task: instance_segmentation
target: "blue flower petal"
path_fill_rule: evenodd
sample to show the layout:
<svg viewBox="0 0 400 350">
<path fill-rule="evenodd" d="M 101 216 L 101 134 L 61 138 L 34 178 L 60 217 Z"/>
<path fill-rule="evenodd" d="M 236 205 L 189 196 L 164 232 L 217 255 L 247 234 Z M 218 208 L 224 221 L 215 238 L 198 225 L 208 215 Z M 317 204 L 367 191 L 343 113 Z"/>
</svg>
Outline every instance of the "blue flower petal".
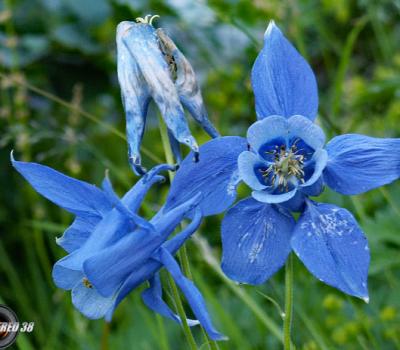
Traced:
<svg viewBox="0 0 400 350">
<path fill-rule="evenodd" d="M 123 203 L 114 191 L 110 180 L 107 175 L 103 181 L 102 186 L 108 199 L 119 212 L 126 217 L 130 219 L 133 224 L 145 229 L 150 230 L 154 230 L 154 227 L 149 222 L 132 211 Z"/>
<path fill-rule="evenodd" d="M 298 139 L 302 140 L 309 146 L 315 150 L 316 150 L 324 146 L 325 140 L 325 135 L 322 129 L 317 125 L 311 121 L 307 118 L 301 115 L 296 115 L 288 118 L 289 132 L 289 138 L 292 140 Z"/>
<path fill-rule="evenodd" d="M 164 181 L 166 179 L 162 176 L 158 175 L 161 171 L 171 170 L 175 170 L 175 166 L 173 166 L 166 164 L 161 164 L 154 167 L 150 170 L 129 190 L 124 196 L 122 200 L 123 204 L 129 208 L 132 212 L 136 213 L 139 209 L 144 198 L 151 187 L 156 183 Z"/>
<path fill-rule="evenodd" d="M 297 192 L 297 188 L 295 188 L 290 191 L 285 193 L 280 194 L 276 194 L 270 193 L 264 190 L 265 191 L 253 191 L 252 193 L 252 197 L 258 201 L 260 202 L 273 204 L 273 203 L 277 204 L 278 203 L 283 203 L 290 200 L 291 199 L 295 196 Z"/>
<path fill-rule="evenodd" d="M 169 129 L 167 132 L 169 141 L 174 158 L 178 164 L 180 164 L 182 160 L 182 154 L 180 144 L 175 138 Z"/>
<path fill-rule="evenodd" d="M 312 160 L 315 164 L 313 173 L 309 179 L 303 184 L 298 185 L 301 188 L 306 188 L 312 185 L 318 181 L 321 178 L 323 170 L 325 169 L 328 159 L 328 155 L 326 150 L 325 150 L 321 148 L 314 153 Z"/>
<path fill-rule="evenodd" d="M 124 216 L 114 208 L 96 227 L 95 229 L 81 248 L 76 250 L 62 259 L 63 265 L 66 268 L 74 270 L 82 270 L 82 265 L 84 261 L 103 249 L 113 244 L 132 231 L 132 226 L 130 223 L 129 219 Z"/>
<path fill-rule="evenodd" d="M 115 309 L 118 305 L 128 293 L 153 276 L 162 266 L 160 262 L 150 258 L 148 261 L 130 274 L 121 287 L 113 307 L 109 312 L 106 317 L 107 320 L 111 320 L 112 315 Z M 191 223 L 186 228 L 162 245 L 166 249 L 174 256 L 176 253 L 183 244 L 197 229 L 200 225 L 202 217 L 201 212 L 197 209 Z"/>
<path fill-rule="evenodd" d="M 258 119 L 262 119 L 271 115 L 280 115 L 285 117 L 289 117 L 293 115 L 302 115 L 313 121 L 316 117 L 318 106 L 318 99 L 317 86 L 314 74 L 308 64 L 292 45 L 284 36 L 277 26 L 271 21 L 266 31 L 264 38 L 264 46 L 257 58 L 252 69 L 252 84 L 255 96 L 256 110 Z"/>
<path fill-rule="evenodd" d="M 320 204 L 308 201 L 306 209 L 297 222 L 291 243 L 296 254 L 312 274 L 325 283 L 337 288 L 346 293 L 368 301 L 367 278 L 370 258 L 367 240 L 351 213 L 345 209 L 329 204 Z"/>
<path fill-rule="evenodd" d="M 83 263 L 83 271 L 90 281 L 103 296 L 108 297 L 128 278 L 131 272 L 139 269 L 162 244 L 166 241 L 168 237 L 185 217 L 186 213 L 192 210 L 197 205 L 200 195 L 197 195 L 185 203 L 177 207 L 157 218 L 157 221 L 152 221 L 155 231 L 142 230 L 137 230 L 126 235 L 113 245 L 105 247 L 104 249 L 88 258 Z"/>
<path fill-rule="evenodd" d="M 345 134 L 334 138 L 328 143 L 326 148 L 328 152 L 329 157 L 327 165 L 324 171 L 324 179 L 327 185 L 335 191 L 347 195 L 356 195 L 390 183 L 398 179 L 400 175 L 400 139 L 388 138 L 374 138 L 362 135 L 354 134 Z"/>
<path fill-rule="evenodd" d="M 81 270 L 74 270 L 69 268 L 64 265 L 65 257 L 55 263 L 54 267 L 53 265 L 52 275 L 55 285 L 60 288 L 65 290 L 69 290 L 73 289 L 78 282 L 82 282 L 84 276 Z"/>
<path fill-rule="evenodd" d="M 116 209 L 111 209 L 98 224 L 82 246 L 71 254 L 63 259 L 63 263 L 64 267 L 74 270 L 81 270 L 83 261 L 108 246 L 116 242 L 126 234 L 133 231 L 137 226 L 132 222 L 130 214 L 126 214 Z M 156 175 L 161 171 L 171 169 L 171 166 L 163 164 L 153 168 L 144 176 L 126 193 L 122 199 L 122 205 L 128 208 L 131 212 L 136 213 L 145 195 L 153 184 L 164 179 L 162 176 Z"/>
<path fill-rule="evenodd" d="M 31 185 L 35 190 L 49 200 L 68 211 L 76 215 L 87 215 L 102 216 L 113 208 L 103 192 L 95 186 L 75 179 L 67 176 L 49 167 L 30 162 L 15 161 L 11 153 L 11 158 L 12 164 L 15 168 Z"/>
<path fill-rule="evenodd" d="M 196 79 L 195 74 L 191 65 L 187 59 L 160 27 L 156 32 L 158 37 L 163 47 L 164 51 L 173 57 L 177 71 L 176 72 L 177 77 L 176 78 L 175 83 L 179 96 L 180 100 L 183 105 L 189 112 L 192 116 L 211 137 L 215 138 L 219 136 L 218 132 L 209 120 L 207 112 L 205 108 L 200 89 Z"/>
<path fill-rule="evenodd" d="M 146 264 L 142 264 L 137 270 L 131 272 L 131 273 L 126 279 L 120 288 L 117 296 L 112 307 L 104 318 L 108 321 L 110 321 L 116 308 L 127 295 L 133 290 L 146 281 L 152 278 L 153 275 L 162 268 L 162 264 L 156 260 L 150 259 Z"/>
<path fill-rule="evenodd" d="M 201 223 L 202 218 L 202 214 L 200 210 L 196 210 L 192 220 L 189 225 L 184 228 L 181 232 L 177 234 L 169 240 L 164 243 L 163 246 L 166 249 L 173 255 L 174 255 L 188 238 L 197 230 Z"/>
<path fill-rule="evenodd" d="M 190 280 L 183 275 L 178 264 L 170 253 L 164 248 L 160 248 L 158 255 L 154 257 L 161 262 L 172 276 L 179 287 L 185 296 L 194 314 L 211 339 L 214 340 L 226 340 L 226 337 L 215 329 L 212 323 L 205 304 L 203 297 L 200 292 L 191 280 Z"/>
<path fill-rule="evenodd" d="M 176 322 L 181 323 L 181 320 L 179 316 L 175 314 L 165 302 L 162 298 L 162 288 L 160 278 L 158 273 L 149 280 L 151 286 L 142 293 L 142 299 L 146 306 L 155 312 L 165 317 L 173 320 Z M 200 324 L 198 320 L 187 319 L 187 322 L 190 327 Z"/>
<path fill-rule="evenodd" d="M 127 134 L 129 159 L 134 171 L 138 175 L 144 174 L 146 170 L 141 165 L 140 147 L 144 132 L 148 107 L 151 97 L 149 88 L 137 64 L 124 43 L 123 39 L 134 24 L 131 22 L 124 21 L 119 24 L 117 28 L 117 34 L 116 38 L 117 46 L 117 60 L 118 78 L 121 89 L 122 100 L 126 116 L 126 126 Z"/>
<path fill-rule="evenodd" d="M 262 146 L 272 140 L 283 138 L 286 143 L 289 130 L 288 120 L 281 116 L 276 115 L 272 115 L 266 120 L 260 120 L 252 124 L 249 128 L 247 132 L 247 140 L 251 147 L 254 151 L 259 152 Z"/>
<path fill-rule="evenodd" d="M 95 228 L 97 224 L 101 221 L 101 217 L 97 216 L 85 215 L 85 216 L 77 216 L 73 223 L 64 233 L 60 238 L 56 238 L 56 243 L 64 249 L 69 253 L 70 253 L 81 247 L 87 240 Z"/>
<path fill-rule="evenodd" d="M 142 229 L 130 233 L 122 238 L 116 243 L 105 248 L 87 259 L 83 262 L 83 271 L 89 280 L 99 292 L 102 296 L 107 297 L 111 296 L 131 273 L 140 267 L 162 243 L 163 237 Z"/>
<path fill-rule="evenodd" d="M 189 216 L 188 214 L 197 208 L 202 200 L 203 196 L 201 192 L 198 192 L 182 204 L 173 208 L 169 210 L 165 209 L 160 209 L 158 213 L 152 218 L 151 222 L 154 226 L 157 233 L 158 231 L 163 237 L 167 238 L 184 218 Z"/>
<path fill-rule="evenodd" d="M 75 307 L 85 316 L 90 319 L 99 319 L 105 316 L 112 306 L 117 295 L 110 296 L 112 297 L 105 298 L 98 293 L 95 288 L 91 287 L 86 287 L 81 281 L 73 288 L 72 293 L 72 302 Z"/>
<path fill-rule="evenodd" d="M 303 195 L 310 196 L 318 196 L 323 192 L 324 188 L 324 183 L 322 175 L 318 180 L 311 185 L 306 187 L 299 187 L 299 193 L 302 193 Z"/>
<path fill-rule="evenodd" d="M 305 200 L 307 193 L 305 193 L 302 189 L 302 192 L 300 188 L 299 189 L 293 197 L 287 201 L 277 204 L 281 207 L 293 212 L 302 212 L 305 204 Z M 306 189 L 313 187 L 313 185 L 309 187 Z"/>
<path fill-rule="evenodd" d="M 222 212 L 233 203 L 236 197 L 236 187 L 239 180 L 238 173 L 237 161 L 239 154 L 247 149 L 247 143 L 244 138 L 231 136 L 213 139 L 200 147 L 200 158 L 199 162 L 193 162 L 193 153 L 190 153 L 181 164 L 172 183 L 167 201 L 165 210 L 168 210 L 186 201 L 201 191 L 203 197 L 199 204 L 204 216 L 213 215 Z"/>
<path fill-rule="evenodd" d="M 291 250 L 290 241 L 295 222 L 293 218 L 284 210 L 271 205 L 261 203 L 251 198 L 247 198 L 239 202 L 228 211 L 222 223 L 222 246 L 223 250 L 222 263 L 222 269 L 229 278 L 238 282 L 253 284 L 260 284 L 264 282 L 278 270 L 285 262 Z"/>
<path fill-rule="evenodd" d="M 238 160 L 239 177 L 250 187 L 255 190 L 262 190 L 267 188 L 267 186 L 261 183 L 259 178 L 255 172 L 257 170 L 257 166 L 263 166 L 263 164 L 266 169 L 268 166 L 258 155 L 254 153 L 249 151 L 245 151 L 240 154 Z"/>
</svg>

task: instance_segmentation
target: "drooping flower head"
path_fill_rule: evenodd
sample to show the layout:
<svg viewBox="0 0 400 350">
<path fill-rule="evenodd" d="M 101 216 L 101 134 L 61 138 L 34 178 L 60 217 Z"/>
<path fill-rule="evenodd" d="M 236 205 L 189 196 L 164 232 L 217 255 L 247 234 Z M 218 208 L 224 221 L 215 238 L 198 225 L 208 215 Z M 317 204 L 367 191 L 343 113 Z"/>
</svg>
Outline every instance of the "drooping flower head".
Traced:
<svg viewBox="0 0 400 350">
<path fill-rule="evenodd" d="M 129 152 L 129 158 L 135 173 L 142 175 L 145 171 L 141 164 L 140 147 L 144 131 L 148 107 L 152 98 L 156 103 L 167 126 L 171 143 L 176 159 L 180 160 L 179 142 L 188 146 L 193 150 L 197 160 L 198 154 L 198 146 L 189 129 L 185 116 L 183 106 L 211 137 L 220 136 L 209 120 L 192 66 L 175 44 L 162 29 L 155 29 L 152 25 L 153 17 L 147 16 L 143 18 L 138 18 L 136 22 L 125 21 L 120 23 L 117 28 L 118 75 L 126 117 L 126 124 Z"/>
<path fill-rule="evenodd" d="M 222 242 L 223 246 L 222 269 L 229 278 L 242 283 L 261 284 L 283 266 L 292 249 L 312 273 L 320 280 L 349 294 L 368 301 L 367 278 L 370 257 L 367 240 L 351 213 L 344 209 L 331 204 L 317 203 L 308 197 L 320 195 L 326 185 L 338 193 L 349 195 L 358 194 L 389 183 L 400 177 L 400 139 L 383 139 L 354 134 L 348 134 L 335 137 L 326 145 L 323 131 L 314 121 L 317 115 L 318 103 L 317 83 L 310 66 L 284 36 L 277 26 L 271 21 L 265 34 L 264 45 L 254 64 L 252 72 L 252 84 L 255 96 L 257 121 L 248 129 L 247 138 L 232 136 L 214 139 L 200 147 L 202 157 L 198 163 L 190 162 L 190 156 L 183 161 L 173 183 L 166 205 L 167 210 L 173 208 L 200 192 L 204 195 L 199 204 L 204 215 L 211 215 L 223 212 L 232 205 L 236 197 L 236 187 L 241 180 L 252 189 L 252 195 L 236 204 L 228 210 L 222 224 Z M 297 223 L 292 215 L 292 211 L 301 212 Z"/>
<path fill-rule="evenodd" d="M 53 269 L 53 278 L 56 285 L 65 290 L 71 290 L 73 304 L 82 314 L 91 319 L 104 318 L 110 322 L 115 309 L 127 294 L 144 282 L 149 281 L 150 287 L 142 293 L 143 300 L 148 307 L 158 313 L 180 323 L 180 319 L 163 300 L 159 271 L 164 267 L 169 271 L 182 291 L 198 320 L 187 320 L 190 326 L 201 323 L 212 339 L 218 340 L 224 338 L 212 325 L 202 296 L 194 284 L 184 276 L 173 256 L 187 239 L 193 234 L 200 225 L 202 216 L 200 211 L 196 209 L 201 193 L 171 210 L 161 209 L 149 222 L 137 214 L 144 197 L 152 185 L 165 179 L 158 172 L 165 170 L 174 170 L 174 166 L 164 165 L 156 166 L 137 182 L 120 200 L 115 193 L 107 176 L 103 182 L 102 189 L 88 183 L 71 178 L 46 166 L 34 163 L 15 161 L 12 157 L 12 164 L 21 175 L 31 184 L 34 189 L 48 199 L 76 216 L 74 222 L 56 242 L 67 251 L 68 255 L 56 262 Z M 187 215 L 194 210 L 191 223 L 182 231 L 169 240 L 169 236 Z"/>
</svg>

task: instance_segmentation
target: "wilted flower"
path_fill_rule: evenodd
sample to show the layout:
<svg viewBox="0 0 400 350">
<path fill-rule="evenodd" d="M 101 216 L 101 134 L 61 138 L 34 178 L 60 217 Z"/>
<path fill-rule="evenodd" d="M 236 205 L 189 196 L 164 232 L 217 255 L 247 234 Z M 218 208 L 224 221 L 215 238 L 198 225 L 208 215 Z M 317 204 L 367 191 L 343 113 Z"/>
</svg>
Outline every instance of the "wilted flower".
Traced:
<svg viewBox="0 0 400 350">
<path fill-rule="evenodd" d="M 48 199 L 76 216 L 74 222 L 56 242 L 70 254 L 54 264 L 53 277 L 56 285 L 63 289 L 72 291 L 72 301 L 75 307 L 88 318 L 95 319 L 104 317 L 110 321 L 116 307 L 128 293 L 147 280 L 151 286 L 143 292 L 142 297 L 146 305 L 155 312 L 179 322 L 180 320 L 162 299 L 162 289 L 158 271 L 165 266 L 182 291 L 198 320 L 188 320 L 189 325 L 201 324 L 213 340 L 223 339 L 223 335 L 216 331 L 212 324 L 202 296 L 193 283 L 184 276 L 173 256 L 182 245 L 199 227 L 202 215 L 196 208 L 202 194 L 199 194 L 168 212 L 162 208 L 149 222 L 136 214 L 144 197 L 152 185 L 165 179 L 157 173 L 164 170 L 174 170 L 170 165 L 159 165 L 151 170 L 121 199 L 114 193 L 109 178 L 105 178 L 102 189 L 88 183 L 74 179 L 43 165 L 34 163 L 15 161 L 12 157 L 12 164 L 34 189 Z M 192 222 L 184 229 L 170 240 L 167 239 L 189 212 L 194 211 Z"/>
<path fill-rule="evenodd" d="M 197 159 L 198 151 L 198 146 L 195 139 L 191 134 L 185 116 L 183 106 L 211 137 L 218 137 L 218 133 L 209 120 L 196 79 L 193 69 L 188 61 L 174 43 L 162 29 L 155 29 L 152 25 L 153 17 L 146 16 L 145 19 L 138 18 L 136 22 L 123 21 L 117 26 L 118 77 L 121 88 L 122 99 L 126 115 L 126 123 L 129 152 L 129 159 L 136 174 L 143 174 L 146 170 L 141 166 L 140 147 L 144 131 L 148 107 L 152 98 L 156 103 L 167 126 L 173 150 L 176 158 L 180 161 L 179 142 L 191 147 Z"/>
<path fill-rule="evenodd" d="M 200 147 L 202 157 L 198 163 L 191 162 L 189 157 L 183 161 L 172 185 L 166 205 L 167 209 L 173 208 L 200 192 L 204 195 L 199 205 L 204 215 L 217 214 L 227 209 L 236 199 L 236 185 L 242 180 L 253 190 L 252 196 L 239 202 L 228 210 L 222 224 L 222 236 L 223 250 L 222 267 L 226 275 L 238 282 L 254 284 L 263 283 L 283 265 L 292 249 L 307 267 L 316 277 L 348 294 L 368 300 L 367 277 L 370 256 L 366 238 L 351 213 L 344 209 L 331 204 L 317 203 L 307 197 L 320 195 L 325 185 L 342 194 L 355 195 L 392 182 L 400 177 L 400 139 L 383 139 L 351 134 L 334 137 L 325 147 L 325 134 L 313 121 L 316 117 L 318 105 L 317 87 L 314 75 L 308 64 L 282 34 L 272 21 L 265 34 L 264 47 L 255 61 L 252 72 L 252 84 L 254 91 L 258 121 L 249 128 L 246 139 L 234 136 L 217 138 Z M 296 222 L 289 211 L 300 211 L 301 215 Z"/>
</svg>

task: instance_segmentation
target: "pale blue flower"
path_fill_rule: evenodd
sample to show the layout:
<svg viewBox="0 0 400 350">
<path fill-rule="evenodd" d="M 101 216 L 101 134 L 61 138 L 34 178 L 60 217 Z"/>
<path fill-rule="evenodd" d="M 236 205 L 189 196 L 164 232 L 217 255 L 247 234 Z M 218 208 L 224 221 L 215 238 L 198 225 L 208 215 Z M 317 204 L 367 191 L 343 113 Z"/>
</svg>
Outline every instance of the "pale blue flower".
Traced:
<svg viewBox="0 0 400 350">
<path fill-rule="evenodd" d="M 129 159 L 136 174 L 143 174 L 146 170 L 141 166 L 140 147 L 144 132 L 148 107 L 152 99 L 156 103 L 167 126 L 171 143 L 176 159 L 180 160 L 179 142 L 189 146 L 198 158 L 198 146 L 189 129 L 185 116 L 184 107 L 212 138 L 220 135 L 208 119 L 208 115 L 203 103 L 201 92 L 191 65 L 174 43 L 162 29 L 155 29 L 151 23 L 152 19 L 147 16 L 137 22 L 122 21 L 117 27 L 118 77 L 121 88 L 122 99 L 126 115 L 126 124 L 129 152 Z"/>
</svg>

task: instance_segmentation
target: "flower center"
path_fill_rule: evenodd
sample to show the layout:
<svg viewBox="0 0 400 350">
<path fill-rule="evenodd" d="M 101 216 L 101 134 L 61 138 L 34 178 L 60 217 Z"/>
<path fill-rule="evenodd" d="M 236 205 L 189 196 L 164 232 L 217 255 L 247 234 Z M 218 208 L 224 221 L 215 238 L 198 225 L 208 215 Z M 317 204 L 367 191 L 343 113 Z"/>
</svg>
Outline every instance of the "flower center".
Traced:
<svg viewBox="0 0 400 350">
<path fill-rule="evenodd" d="M 288 191 L 288 187 L 290 180 L 296 178 L 304 183 L 304 173 L 303 169 L 304 165 L 304 155 L 298 154 L 298 150 L 296 144 L 298 140 L 288 149 L 285 145 L 277 146 L 271 151 L 266 152 L 267 154 L 272 155 L 274 159 L 274 163 L 270 165 L 267 169 L 259 169 L 266 181 L 270 178 L 271 185 L 276 187 L 276 183 L 279 189 Z"/>
</svg>

